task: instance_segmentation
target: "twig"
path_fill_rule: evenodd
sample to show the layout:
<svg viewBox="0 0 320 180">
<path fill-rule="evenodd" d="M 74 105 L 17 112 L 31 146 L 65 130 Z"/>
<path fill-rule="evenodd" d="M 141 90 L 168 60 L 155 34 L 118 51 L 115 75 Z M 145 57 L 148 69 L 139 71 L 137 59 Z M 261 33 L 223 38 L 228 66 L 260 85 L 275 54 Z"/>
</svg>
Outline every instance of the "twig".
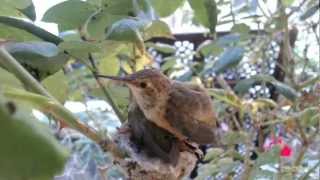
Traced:
<svg viewBox="0 0 320 180">
<path fill-rule="evenodd" d="M 320 159 L 317 164 L 316 164 L 305 173 L 301 178 L 301 180 L 307 180 L 310 174 L 317 169 L 320 165 Z"/>
<path fill-rule="evenodd" d="M 48 102 L 47 106 L 41 108 L 45 113 L 49 113 L 54 114 L 56 121 L 63 120 L 71 127 L 79 131 L 94 141 L 101 145 L 101 148 L 114 154 L 116 158 L 120 157 L 122 156 L 121 152 L 117 147 L 117 145 L 108 138 L 104 137 L 104 138 L 100 137 L 94 130 L 80 123 L 80 120 L 74 117 L 75 116 L 60 103 L 36 80 L 19 64 L 17 60 L 8 53 L 4 47 L 0 47 L 0 63 L 9 66 L 8 68 L 25 84 L 29 87 L 32 91 L 42 95 L 32 95 L 33 98 L 37 99 L 37 102 L 42 101 Z M 27 98 L 31 98 L 29 94 Z M 14 95 L 17 96 L 17 94 Z M 23 97 L 23 95 L 20 96 Z"/>
<path fill-rule="evenodd" d="M 26 21 L 14 18 L 2 16 L 0 16 L 0 22 L 11 26 L 28 32 L 46 41 L 51 42 L 57 45 L 64 41 L 63 39 L 39 27 Z M 94 72 L 91 67 L 86 64 L 95 77 L 96 80 L 98 84 L 101 88 L 107 99 L 109 100 L 110 104 L 115 112 L 121 121 L 122 120 L 124 119 L 119 110 L 119 109 L 112 100 L 111 96 L 103 85 L 103 83 L 98 79 L 94 73 L 96 73 L 97 68 L 96 67 Z M 74 57 L 68 52 L 65 53 L 71 57 Z M 90 58 L 89 56 L 89 59 L 91 62 Z"/>
<path fill-rule="evenodd" d="M 89 60 L 93 69 L 93 72 L 91 69 L 92 74 L 93 74 L 96 81 L 106 97 L 111 106 L 112 106 L 114 111 L 120 120 L 121 122 L 125 122 L 125 119 L 118 106 L 113 100 L 111 96 L 102 82 L 98 76 L 98 69 L 93 58 L 92 54 L 90 52 L 89 56 Z"/>
</svg>

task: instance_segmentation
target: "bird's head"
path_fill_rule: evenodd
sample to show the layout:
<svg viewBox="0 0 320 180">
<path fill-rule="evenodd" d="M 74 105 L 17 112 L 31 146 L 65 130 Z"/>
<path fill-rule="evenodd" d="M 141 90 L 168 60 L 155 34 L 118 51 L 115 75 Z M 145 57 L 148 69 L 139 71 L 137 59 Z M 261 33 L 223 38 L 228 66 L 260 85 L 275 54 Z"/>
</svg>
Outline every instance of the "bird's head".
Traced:
<svg viewBox="0 0 320 180">
<path fill-rule="evenodd" d="M 169 79 L 163 74 L 158 70 L 154 69 L 145 69 L 129 75 L 123 77 L 99 75 L 99 77 L 102 77 L 114 80 L 123 83 L 129 87 L 133 94 L 133 95 L 138 102 L 138 104 L 142 103 L 146 103 L 146 105 L 151 106 L 160 99 L 167 95 L 169 89 L 171 84 Z"/>
</svg>

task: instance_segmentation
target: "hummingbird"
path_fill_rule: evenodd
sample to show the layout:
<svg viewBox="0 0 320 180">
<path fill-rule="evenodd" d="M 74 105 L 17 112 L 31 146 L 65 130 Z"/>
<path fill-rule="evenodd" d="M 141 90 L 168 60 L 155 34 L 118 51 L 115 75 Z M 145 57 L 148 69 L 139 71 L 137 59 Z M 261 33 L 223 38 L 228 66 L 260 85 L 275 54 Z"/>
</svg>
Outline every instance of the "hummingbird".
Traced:
<svg viewBox="0 0 320 180">
<path fill-rule="evenodd" d="M 124 83 L 130 90 L 134 99 L 142 111 L 146 118 L 157 126 L 167 131 L 181 141 L 196 143 L 200 145 L 213 143 L 214 139 L 214 130 L 216 123 L 216 117 L 213 109 L 213 105 L 211 99 L 206 90 L 198 85 L 184 83 L 172 80 L 156 69 L 145 69 L 122 77 L 114 76 L 99 75 L 99 77 L 107 78 L 119 82 Z"/>
</svg>

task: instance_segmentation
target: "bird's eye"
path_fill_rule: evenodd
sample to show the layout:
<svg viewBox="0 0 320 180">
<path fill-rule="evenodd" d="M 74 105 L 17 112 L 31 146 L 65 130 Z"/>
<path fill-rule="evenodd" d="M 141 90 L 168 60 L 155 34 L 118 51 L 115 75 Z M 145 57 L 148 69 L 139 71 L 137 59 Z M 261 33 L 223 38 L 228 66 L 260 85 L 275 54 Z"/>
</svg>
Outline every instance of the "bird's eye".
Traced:
<svg viewBox="0 0 320 180">
<path fill-rule="evenodd" d="M 146 88 L 147 86 L 148 85 L 144 82 L 141 82 L 140 85 L 141 88 Z"/>
</svg>

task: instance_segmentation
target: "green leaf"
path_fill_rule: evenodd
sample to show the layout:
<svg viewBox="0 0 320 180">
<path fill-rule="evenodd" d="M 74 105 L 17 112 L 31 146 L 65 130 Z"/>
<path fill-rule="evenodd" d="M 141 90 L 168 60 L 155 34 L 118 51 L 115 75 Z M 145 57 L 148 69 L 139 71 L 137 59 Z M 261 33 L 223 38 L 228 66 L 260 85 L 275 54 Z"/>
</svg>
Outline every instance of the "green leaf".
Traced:
<svg viewBox="0 0 320 180">
<path fill-rule="evenodd" d="M 61 70 L 56 73 L 48 77 L 42 81 L 42 83 L 44 86 L 59 102 L 64 103 L 68 96 L 68 82 L 66 77 L 63 72 Z"/>
<path fill-rule="evenodd" d="M 106 57 L 100 60 L 99 63 L 99 70 L 101 74 L 106 75 L 114 76 L 118 74 L 120 69 L 120 63 L 117 57 L 116 56 L 112 56 L 110 57 Z"/>
<path fill-rule="evenodd" d="M 208 92 L 210 96 L 212 96 L 218 100 L 223 102 L 236 108 L 241 108 L 242 104 L 240 98 L 233 93 L 230 92 L 223 89 L 208 89 Z"/>
<path fill-rule="evenodd" d="M 162 72 L 166 71 L 171 68 L 176 64 L 176 57 L 172 56 L 171 56 L 169 57 L 168 57 L 164 59 L 165 63 L 161 66 L 161 71 L 164 71 Z"/>
<path fill-rule="evenodd" d="M 214 64 L 211 70 L 211 71 L 216 73 L 220 73 L 231 67 L 235 66 L 236 65 L 240 62 L 242 58 L 244 53 L 244 49 L 239 47 L 235 47 L 233 48 L 229 48 L 224 51 L 224 52 Z"/>
<path fill-rule="evenodd" d="M 23 85 L 15 76 L 4 69 L 0 67 L 0 83 L 1 81 L 0 89 L 2 85 L 4 85 L 14 87 L 22 88 L 23 86 Z"/>
<path fill-rule="evenodd" d="M 320 109 L 317 107 L 309 107 L 298 113 L 298 118 L 302 123 L 305 127 L 315 126 L 320 119 Z"/>
<path fill-rule="evenodd" d="M 84 41 L 64 41 L 58 45 L 58 47 L 69 52 L 77 51 L 86 52 L 84 53 L 89 53 L 96 52 L 101 50 L 99 46 L 97 44 Z"/>
<path fill-rule="evenodd" d="M 270 164 L 275 164 L 279 162 L 280 156 L 280 147 L 276 146 L 275 146 L 270 150 L 266 152 L 262 153 L 260 153 L 258 154 L 258 158 L 255 163 L 255 166 L 260 167 L 261 165 Z"/>
<path fill-rule="evenodd" d="M 291 5 L 294 1 L 295 0 L 282 0 L 283 5 L 287 7 Z"/>
<path fill-rule="evenodd" d="M 25 8 L 20 10 L 21 14 L 22 13 L 31 20 L 34 21 L 36 20 L 36 15 L 35 8 L 33 3 L 32 3 L 27 7 Z"/>
<path fill-rule="evenodd" d="M 236 24 L 232 27 L 231 32 L 236 33 L 238 33 L 242 35 L 249 34 L 250 30 L 250 27 L 247 25 L 243 23 L 239 23 L 241 24 Z"/>
<path fill-rule="evenodd" d="M 217 9 L 215 0 L 188 0 L 188 1 L 192 8 L 194 12 L 195 18 L 198 22 L 208 28 L 209 28 L 211 33 L 215 33 L 215 28 L 217 24 Z"/>
<path fill-rule="evenodd" d="M 116 103 L 119 107 L 121 109 L 125 112 L 126 112 L 129 102 L 129 89 L 125 87 L 121 86 L 111 85 L 113 86 L 108 86 L 108 90 L 112 97 L 112 98 Z"/>
<path fill-rule="evenodd" d="M 151 25 L 147 25 L 149 26 L 143 31 L 143 38 L 145 41 L 155 37 L 160 37 L 165 38 L 174 39 L 174 38 L 168 25 L 164 22 L 160 20 L 153 20 L 155 21 L 151 21 Z"/>
<path fill-rule="evenodd" d="M 33 5 L 32 0 L 13 0 L 15 1 L 9 0 L 0 0 L 0 5 L 1 3 L 0 10 L 0 16 L 8 16 L 23 17 L 27 17 L 31 19 L 32 20 L 34 20 L 35 14 Z"/>
<path fill-rule="evenodd" d="M 15 58 L 33 74 L 37 78 L 42 79 L 56 72 L 61 69 L 68 59 L 68 56 L 58 50 L 60 49 L 55 45 L 51 43 L 45 42 L 24 42 L 22 43 L 9 43 L 5 44 L 5 47 L 11 55 Z"/>
<path fill-rule="evenodd" d="M 300 20 L 305 20 L 310 17 L 313 16 L 316 12 L 320 12 L 317 10 L 320 8 L 320 4 L 315 4 L 315 5 L 311 7 L 307 10 L 300 16 Z"/>
<path fill-rule="evenodd" d="M 143 42 L 142 34 L 141 33 L 148 24 L 151 24 L 147 21 L 143 20 L 131 19 L 123 19 L 114 23 L 108 31 L 106 35 L 107 39 L 112 40 L 130 42 Z"/>
<path fill-rule="evenodd" d="M 94 6 L 86 2 L 77 0 L 70 0 L 58 4 L 52 7 L 48 10 L 46 12 L 44 15 L 42 20 L 46 22 L 50 22 L 57 23 L 60 31 L 70 30 L 74 29 L 78 29 L 85 23 L 87 19 L 96 9 Z"/>
<path fill-rule="evenodd" d="M 126 17 L 122 15 L 118 15 L 110 14 L 110 12 L 105 10 L 104 11 L 100 11 L 96 13 L 92 14 L 85 24 L 85 28 L 87 32 L 89 40 L 102 40 L 106 39 L 106 33 L 105 35 L 106 30 L 110 28 L 112 24 Z"/>
<path fill-rule="evenodd" d="M 149 42 L 147 43 L 146 44 L 147 47 L 151 47 L 157 51 L 161 52 L 162 53 L 171 54 L 175 52 L 176 50 L 176 48 L 175 47 L 171 45 L 158 42 L 157 43 Z"/>
<path fill-rule="evenodd" d="M 226 145 L 233 145 L 241 143 L 245 143 L 248 139 L 249 138 L 249 134 L 245 132 L 241 131 L 229 131 L 225 133 L 222 137 L 222 138 L 221 142 Z"/>
<path fill-rule="evenodd" d="M 292 101 L 295 101 L 298 96 L 298 93 L 292 88 L 286 84 L 283 83 L 275 80 L 275 81 L 270 82 L 275 86 L 275 87 L 277 91 L 288 99 Z"/>
<path fill-rule="evenodd" d="M 132 0 L 104 0 L 103 4 L 104 10 L 111 14 L 116 15 L 122 15 L 128 16 L 129 14 L 134 15 L 133 5 Z"/>
<path fill-rule="evenodd" d="M 241 95 L 242 95 L 248 92 L 249 88 L 251 88 L 254 83 L 256 83 L 256 79 L 252 78 L 248 78 L 250 79 L 244 79 L 239 81 L 234 88 L 235 92 L 236 92 Z"/>
<path fill-rule="evenodd" d="M 96 43 L 94 43 L 83 41 L 64 41 L 58 45 L 59 48 L 65 51 L 66 51 L 74 57 L 81 59 L 85 57 L 88 57 L 88 53 L 93 53 L 102 51 L 101 47 Z"/>
<path fill-rule="evenodd" d="M 170 15 L 175 12 L 177 8 L 183 4 L 184 0 L 160 0 L 162 1 L 156 0 L 151 0 L 152 7 L 153 7 L 160 17 L 165 17 Z"/>
<path fill-rule="evenodd" d="M 241 95 L 242 95 L 248 91 L 248 90 L 253 84 L 258 83 L 270 83 L 276 88 L 276 92 L 277 91 L 288 99 L 292 101 L 294 101 L 298 96 L 298 94 L 294 89 L 287 85 L 279 81 L 278 81 L 271 76 L 267 75 L 258 75 L 254 76 L 250 77 L 252 78 L 242 80 L 238 82 L 234 89 L 237 92 Z"/>
<path fill-rule="evenodd" d="M 216 56 L 221 53 L 223 52 L 223 48 L 220 46 L 219 45 L 216 41 L 206 41 L 199 45 L 198 49 L 197 47 L 197 52 L 200 52 L 203 56 L 208 57 L 209 55 L 213 55 Z"/>
<path fill-rule="evenodd" d="M 272 76 L 264 75 L 255 75 L 248 79 L 244 79 L 239 81 L 234 88 L 235 91 L 241 95 L 245 94 L 253 84 L 257 83 L 266 82 L 271 82 L 275 80 Z"/>
<path fill-rule="evenodd" d="M 40 41 L 40 39 L 32 34 L 23 30 L 24 29 L 20 29 L 3 24 L 0 21 L 0 37 L 3 39 L 11 40 L 16 41 Z"/>
<path fill-rule="evenodd" d="M 55 139 L 52 134 L 49 133 L 51 130 L 38 122 L 31 114 L 31 113 L 18 104 L 12 101 L 5 101 L 1 96 L 0 101 L 0 121 L 1 125 L 0 130 L 0 139 L 1 143 L 0 154 L 0 179 L 20 180 L 23 179 L 53 179 L 54 175 L 60 173 L 64 166 L 67 159 L 68 153 Z"/>
<path fill-rule="evenodd" d="M 222 154 L 224 154 L 222 153 L 226 151 L 221 148 L 211 148 L 209 149 L 208 150 L 204 158 L 204 161 L 211 161 L 217 158 Z"/>
</svg>

